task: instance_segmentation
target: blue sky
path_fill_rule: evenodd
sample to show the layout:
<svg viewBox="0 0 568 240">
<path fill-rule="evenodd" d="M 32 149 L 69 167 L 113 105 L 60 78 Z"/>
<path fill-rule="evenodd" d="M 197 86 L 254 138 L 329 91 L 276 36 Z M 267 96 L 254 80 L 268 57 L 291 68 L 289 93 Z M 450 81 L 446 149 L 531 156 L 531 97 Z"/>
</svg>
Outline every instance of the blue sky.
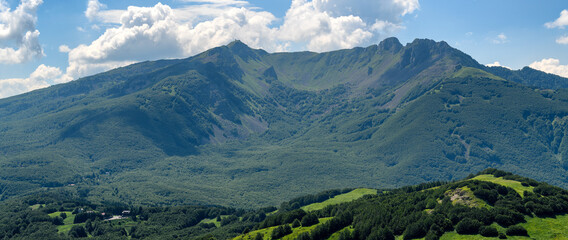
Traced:
<svg viewBox="0 0 568 240">
<path fill-rule="evenodd" d="M 561 0 L 536 1 L 528 0 L 357 0 L 167 0 L 161 1 L 139 0 L 0 0 L 0 98 L 6 97 L 55 84 L 66 82 L 139 61 L 169 58 L 186 58 L 213 47 L 226 44 L 235 39 L 239 39 L 254 48 L 262 48 L 270 52 L 307 50 L 318 52 L 376 44 L 386 37 L 396 36 L 405 44 L 417 38 L 427 38 L 446 42 L 470 55 L 481 63 L 497 65 L 518 69 L 527 66 L 568 77 L 568 2 Z"/>
</svg>

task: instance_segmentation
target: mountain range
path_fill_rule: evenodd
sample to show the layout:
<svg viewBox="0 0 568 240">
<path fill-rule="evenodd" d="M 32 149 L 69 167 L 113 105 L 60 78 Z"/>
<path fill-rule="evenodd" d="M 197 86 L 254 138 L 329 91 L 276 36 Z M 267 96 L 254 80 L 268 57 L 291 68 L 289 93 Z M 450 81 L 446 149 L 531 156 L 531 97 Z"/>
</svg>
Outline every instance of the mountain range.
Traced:
<svg viewBox="0 0 568 240">
<path fill-rule="evenodd" d="M 515 71 L 498 67 L 487 67 L 444 42 L 421 39 L 403 45 L 394 37 L 372 46 L 322 53 L 305 52 L 273 53 L 251 48 L 239 41 L 215 48 L 189 58 L 142 62 L 63 84 L 0 100 L 0 195 L 2 199 L 45 191 L 63 189 L 75 191 L 81 196 L 96 202 L 119 202 L 144 205 L 216 204 L 237 207 L 272 205 L 293 197 L 332 188 L 355 187 L 391 188 L 428 181 L 461 179 L 470 173 L 494 167 L 564 187 L 568 186 L 567 124 L 568 116 L 568 79 L 527 68 Z"/>
</svg>

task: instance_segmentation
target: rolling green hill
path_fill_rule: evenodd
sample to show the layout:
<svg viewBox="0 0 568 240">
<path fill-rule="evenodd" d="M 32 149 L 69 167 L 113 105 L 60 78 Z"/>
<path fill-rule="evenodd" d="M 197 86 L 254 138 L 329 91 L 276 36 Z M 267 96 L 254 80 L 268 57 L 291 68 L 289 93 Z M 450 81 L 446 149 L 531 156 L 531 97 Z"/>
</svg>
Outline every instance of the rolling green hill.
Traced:
<svg viewBox="0 0 568 240">
<path fill-rule="evenodd" d="M 563 223 L 568 215 L 567 191 L 547 184 L 494 169 L 487 169 L 464 180 L 448 183 L 435 182 L 396 189 L 377 194 L 366 195 L 352 201 L 330 205 L 322 209 L 309 211 L 280 209 L 276 214 L 269 216 L 251 231 L 237 236 L 234 240 L 255 239 L 384 239 L 565 239 L 568 227 Z M 320 219 L 318 223 L 304 224 L 306 218 L 312 215 Z M 292 230 L 284 233 L 279 229 L 287 226 Z M 525 189 L 519 195 L 518 189 Z M 296 223 L 300 218 L 302 223 Z"/>
<path fill-rule="evenodd" d="M 426 181 L 459 179 L 488 167 L 495 167 L 561 186 L 567 187 L 566 126 L 568 92 L 561 88 L 566 80 L 534 70 L 513 71 L 483 67 L 469 56 L 443 42 L 418 39 L 404 46 L 395 38 L 389 38 L 374 46 L 323 53 L 270 53 L 249 47 L 238 41 L 186 59 L 143 62 L 63 84 L 0 100 L 0 199 L 58 189 L 73 191 L 93 202 L 113 201 L 147 206 L 193 204 L 217 204 L 236 207 L 274 205 L 288 198 L 332 188 L 392 188 Z"/>
</svg>

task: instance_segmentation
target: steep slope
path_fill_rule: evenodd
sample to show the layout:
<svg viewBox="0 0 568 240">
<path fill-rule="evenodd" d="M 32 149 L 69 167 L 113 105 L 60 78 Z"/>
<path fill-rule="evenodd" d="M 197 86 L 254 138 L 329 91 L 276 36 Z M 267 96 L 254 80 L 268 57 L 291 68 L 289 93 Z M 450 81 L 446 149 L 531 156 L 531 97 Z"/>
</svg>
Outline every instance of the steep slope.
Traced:
<svg viewBox="0 0 568 240">
<path fill-rule="evenodd" d="M 467 55 L 443 42 L 418 39 L 404 46 L 392 37 L 374 46 L 323 53 L 271 53 L 250 48 L 239 41 L 184 59 L 141 63 L 18 96 L 0 100 L 0 174 L 1 198 L 32 192 L 42 188 L 71 188 L 94 201 L 120 201 L 151 205 L 160 204 L 214 203 L 234 206 L 269 205 L 290 197 L 290 193 L 298 194 L 337 187 L 393 187 L 425 181 L 458 179 L 470 172 L 490 167 L 500 167 L 565 187 L 568 164 L 564 164 L 567 108 L 564 103 L 568 98 L 566 90 L 541 90 L 514 83 L 521 78 L 536 82 L 541 73 L 532 71 L 508 72 L 504 70 L 491 72 Z"/>
<path fill-rule="evenodd" d="M 451 179 L 456 173 L 476 170 L 488 166 L 497 166 L 565 186 L 566 172 L 566 146 L 564 140 L 566 136 L 566 120 L 568 109 L 564 103 L 568 96 L 564 90 L 555 92 L 528 88 L 514 83 L 483 78 L 467 78 L 451 78 L 442 82 L 426 94 L 393 115 L 380 126 L 371 139 L 371 156 L 375 156 L 400 175 L 401 181 L 408 181 L 409 176 L 419 179 L 433 180 L 432 176 L 444 176 L 443 179 Z"/>
</svg>

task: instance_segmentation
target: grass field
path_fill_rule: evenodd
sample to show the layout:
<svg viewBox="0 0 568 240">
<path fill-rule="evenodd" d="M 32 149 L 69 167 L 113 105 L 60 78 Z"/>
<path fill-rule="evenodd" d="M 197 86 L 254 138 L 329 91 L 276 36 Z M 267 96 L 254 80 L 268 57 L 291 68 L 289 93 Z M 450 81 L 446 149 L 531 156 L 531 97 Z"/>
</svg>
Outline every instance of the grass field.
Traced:
<svg viewBox="0 0 568 240">
<path fill-rule="evenodd" d="M 470 67 L 463 67 L 452 76 L 455 78 L 471 77 L 482 78 L 489 78 L 491 79 L 505 81 L 503 78 L 496 76 L 492 74 L 479 69 L 474 68 Z"/>
<path fill-rule="evenodd" d="M 62 212 L 57 211 L 48 215 L 53 218 L 59 216 L 60 216 L 61 213 L 65 213 L 67 216 L 63 221 L 64 225 L 61 225 L 57 227 L 59 233 L 67 233 L 72 228 L 75 217 L 76 216 L 69 211 Z"/>
<path fill-rule="evenodd" d="M 221 225 L 222 224 L 218 221 L 216 220 L 218 219 L 215 218 L 211 219 L 204 219 L 201 221 L 200 222 L 200 223 L 204 223 L 208 224 L 210 223 L 214 223 L 216 227 L 220 227 Z"/>
<path fill-rule="evenodd" d="M 485 175 L 480 175 L 473 178 L 470 180 L 474 180 L 485 181 L 495 183 L 504 186 L 513 188 L 520 196 L 523 196 L 523 192 L 526 191 L 533 192 L 534 187 L 530 186 L 526 187 L 521 184 L 521 182 L 512 180 L 503 179 L 502 177 L 496 178 L 496 177 L 492 175 L 487 174 Z"/>
<path fill-rule="evenodd" d="M 29 207 L 33 210 L 39 209 L 37 208 L 43 207 L 46 205 L 44 204 L 36 204 Z"/>
<path fill-rule="evenodd" d="M 50 214 L 48 215 L 53 218 L 58 216 L 62 213 L 64 213 L 68 216 L 63 220 L 64 225 L 57 226 L 58 233 L 62 234 L 66 234 L 70 231 L 72 227 L 76 225 L 81 226 L 85 226 L 85 223 L 82 223 L 74 224 L 75 215 L 71 213 L 73 212 L 68 211 L 62 212 L 58 211 Z M 131 219 L 121 219 L 112 221 L 114 224 L 123 225 L 129 232 L 132 227 L 136 225 Z M 217 227 L 219 227 L 221 223 L 216 223 Z M 213 219 L 210 221 L 216 221 L 217 220 Z"/>
<path fill-rule="evenodd" d="M 343 229 L 336 232 L 329 237 L 329 240 L 339 240 L 340 236 L 343 231 L 348 230 L 351 232 L 353 232 L 354 229 L 352 225 L 349 226 L 344 228 Z"/>
<path fill-rule="evenodd" d="M 508 236 L 507 239 L 519 240 L 526 239 L 540 239 L 563 240 L 568 240 L 568 219 L 568 215 L 561 216 L 557 216 L 556 218 L 527 218 L 527 222 L 519 225 L 523 226 L 526 229 L 530 237 Z M 466 239 L 470 240 L 500 239 L 496 237 L 492 238 L 484 237 L 480 235 L 460 235 L 455 232 L 449 232 L 443 235 L 440 239 L 443 240 L 456 240 Z M 505 232 L 505 228 L 501 227 L 496 224 L 492 224 L 496 226 L 499 232 Z"/>
<path fill-rule="evenodd" d="M 341 194 L 327 200 L 323 202 L 318 203 L 314 203 L 303 207 L 301 208 L 305 211 L 313 211 L 322 209 L 326 207 L 326 206 L 338 204 L 355 200 L 362 197 L 362 196 L 372 194 L 376 195 L 378 190 L 374 189 L 359 188 L 347 193 Z"/>
<path fill-rule="evenodd" d="M 273 230 L 279 226 L 275 226 L 273 227 L 265 228 L 250 232 L 246 234 L 238 236 L 232 240 L 252 240 L 257 234 L 261 234 L 263 235 L 263 239 L 267 240 L 271 239 L 271 235 Z M 299 236 L 302 233 L 311 231 L 319 225 L 324 223 L 332 219 L 332 217 L 328 217 L 330 218 L 321 218 L 319 219 L 320 223 L 307 227 L 302 227 L 292 228 L 293 232 L 292 233 L 281 238 L 283 240 L 292 240 Z"/>
<path fill-rule="evenodd" d="M 454 232 L 450 232 L 443 235 L 440 239 L 441 240 L 491 240 L 495 239 L 496 240 L 500 238 L 496 237 L 484 237 L 480 235 L 461 235 L 457 234 L 454 230 Z M 507 236 L 507 239 L 514 240 L 535 239 L 549 239 L 547 238 L 537 238 L 527 237 L 511 236 Z"/>
<path fill-rule="evenodd" d="M 521 224 L 527 231 L 532 238 L 537 239 L 549 239 L 564 240 L 568 240 L 568 215 L 562 215 L 555 218 L 528 218 L 526 223 Z"/>
</svg>

